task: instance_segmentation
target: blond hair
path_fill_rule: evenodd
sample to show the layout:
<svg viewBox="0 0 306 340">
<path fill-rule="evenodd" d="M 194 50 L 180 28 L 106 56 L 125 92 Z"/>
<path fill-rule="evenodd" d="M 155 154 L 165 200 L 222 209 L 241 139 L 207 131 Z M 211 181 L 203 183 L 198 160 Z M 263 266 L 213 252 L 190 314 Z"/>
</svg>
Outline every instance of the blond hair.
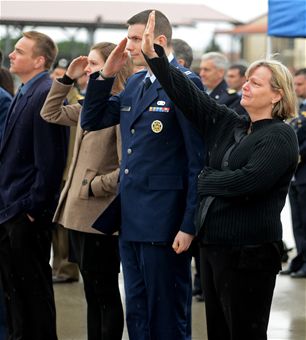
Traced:
<svg viewBox="0 0 306 340">
<path fill-rule="evenodd" d="M 272 90 L 281 93 L 281 99 L 276 103 L 274 105 L 272 109 L 272 117 L 274 118 L 278 117 L 284 120 L 290 118 L 295 117 L 297 113 L 297 100 L 294 88 L 293 78 L 292 75 L 286 66 L 284 66 L 281 62 L 274 60 L 259 60 L 252 63 L 248 68 L 246 72 L 247 78 L 253 71 L 259 67 L 265 67 L 271 71 L 271 78 L 270 83 Z"/>
</svg>

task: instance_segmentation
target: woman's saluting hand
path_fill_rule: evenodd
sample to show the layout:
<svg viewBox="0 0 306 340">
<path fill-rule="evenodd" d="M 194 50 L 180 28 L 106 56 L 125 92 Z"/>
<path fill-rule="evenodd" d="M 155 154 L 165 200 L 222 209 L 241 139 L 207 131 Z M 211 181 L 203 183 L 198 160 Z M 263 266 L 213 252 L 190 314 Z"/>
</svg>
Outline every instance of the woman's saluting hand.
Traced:
<svg viewBox="0 0 306 340">
<path fill-rule="evenodd" d="M 143 35 L 142 44 L 142 50 L 145 55 L 149 58 L 152 59 L 150 58 L 158 57 L 154 49 L 154 38 L 155 18 L 155 11 L 152 11 L 149 16 L 145 30 Z"/>
</svg>

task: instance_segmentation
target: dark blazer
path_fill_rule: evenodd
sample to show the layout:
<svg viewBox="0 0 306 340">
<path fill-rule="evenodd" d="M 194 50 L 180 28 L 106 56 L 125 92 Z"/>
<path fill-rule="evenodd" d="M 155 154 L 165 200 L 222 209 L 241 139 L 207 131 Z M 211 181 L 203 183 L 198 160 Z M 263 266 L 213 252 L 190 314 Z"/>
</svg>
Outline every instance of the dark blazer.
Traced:
<svg viewBox="0 0 306 340">
<path fill-rule="evenodd" d="M 292 120 L 290 124 L 294 129 L 296 132 L 298 138 L 299 146 L 299 161 L 295 174 L 295 179 L 297 184 L 300 185 L 300 184 L 305 185 L 306 183 L 306 104 L 301 104 L 298 117 Z"/>
<path fill-rule="evenodd" d="M 14 99 L 8 112 L 0 150 L 0 224 L 21 213 L 27 213 L 35 218 L 46 217 L 52 217 L 58 198 L 62 175 L 66 160 L 68 137 L 67 128 L 45 122 L 40 116 L 40 112 L 52 82 L 47 73 L 38 78 L 16 104 Z"/>
<path fill-rule="evenodd" d="M 196 204 L 196 178 L 203 165 L 203 154 L 204 146 L 200 136 L 168 97 L 157 80 L 151 85 L 142 98 L 140 96 L 146 71 L 135 73 L 128 81 L 125 90 L 119 95 L 108 98 L 113 81 L 110 79 L 102 81 L 91 78 L 89 82 L 81 116 L 81 127 L 86 130 L 96 130 L 120 123 L 122 142 L 122 159 L 120 175 L 120 193 L 122 218 L 121 235 L 122 239 L 126 241 L 155 242 L 172 242 L 176 233 L 180 230 L 192 234 L 196 233 L 193 221 Z M 192 72 L 179 66 L 174 59 L 173 64 L 180 69 L 196 83 L 199 88 L 203 89 L 200 79 Z"/>
<path fill-rule="evenodd" d="M 241 97 L 235 90 L 229 89 L 227 84 L 224 79 L 217 85 L 209 95 L 210 95 L 210 97 L 214 98 L 218 104 L 223 104 L 237 112 L 239 115 L 246 114 L 248 113 L 245 110 L 240 104 Z"/>
</svg>

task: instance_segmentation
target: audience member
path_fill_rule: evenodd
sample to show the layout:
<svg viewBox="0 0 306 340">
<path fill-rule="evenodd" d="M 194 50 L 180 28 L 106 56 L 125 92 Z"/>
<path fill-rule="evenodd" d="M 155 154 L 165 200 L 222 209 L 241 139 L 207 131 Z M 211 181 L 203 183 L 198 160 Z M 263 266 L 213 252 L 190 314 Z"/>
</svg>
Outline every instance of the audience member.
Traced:
<svg viewBox="0 0 306 340">
<path fill-rule="evenodd" d="M 82 274 L 87 305 L 87 330 L 88 340 L 121 340 L 123 329 L 123 312 L 118 282 L 118 274 L 120 270 L 120 261 L 118 245 L 118 235 L 104 235 L 91 227 L 100 214 L 115 198 L 118 184 L 119 164 L 121 157 L 121 139 L 118 125 L 107 129 L 89 132 L 81 129 L 79 122 L 80 114 L 82 108 L 81 104 L 67 105 L 62 104 L 74 81 L 86 74 L 87 78 L 92 73 L 101 69 L 115 45 L 106 41 L 93 46 L 90 51 L 88 57 L 81 57 L 74 59 L 63 77 L 53 81 L 52 87 L 41 112 L 42 117 L 48 122 L 58 124 L 77 127 L 76 139 L 74 151 L 68 177 L 61 195 L 59 203 L 53 220 L 69 230 L 70 246 L 70 260 L 77 263 Z M 132 71 L 132 66 L 129 62 L 117 76 L 112 89 L 112 94 L 116 95 L 123 89 L 125 81 Z"/>
<path fill-rule="evenodd" d="M 172 39 L 172 46 L 174 54 L 179 64 L 189 69 L 190 68 L 193 61 L 193 52 L 191 47 L 188 43 L 181 39 Z"/>
<path fill-rule="evenodd" d="M 128 36 L 113 52 L 104 65 L 103 70 L 92 75 L 89 81 L 81 117 L 82 128 L 86 130 L 96 130 L 120 123 L 122 142 L 122 159 L 120 177 L 120 193 L 122 222 L 119 243 L 123 269 L 126 300 L 126 320 L 130 339 L 186 340 L 191 338 L 191 288 L 190 254 L 188 249 L 195 233 L 193 220 L 196 201 L 196 179 L 199 171 L 203 164 L 202 142 L 196 131 L 176 108 L 149 70 L 138 72 L 129 78 L 125 88 L 118 96 L 108 97 L 115 77 L 126 61 L 129 53 L 135 65 L 147 66 L 141 51 L 141 41 L 150 10 L 138 13 L 128 20 Z M 195 74 L 179 65 L 171 52 L 171 42 L 172 28 L 167 18 L 157 10 L 157 22 L 154 40 L 164 46 L 171 63 L 195 82 L 203 90 L 200 80 Z"/>
<path fill-rule="evenodd" d="M 67 147 L 67 132 L 65 128 L 46 123 L 40 116 L 40 111 L 51 85 L 51 81 L 48 72 L 57 54 L 57 48 L 55 44 L 47 35 L 34 31 L 24 32 L 22 38 L 17 41 L 14 51 L 9 55 L 10 61 L 10 71 L 19 77 L 22 85 L 14 98 L 7 114 L 0 150 L 1 162 L 0 191 L 0 263 L 1 281 L 5 294 L 9 339 L 56 340 L 56 321 L 54 297 L 52 283 L 51 269 L 49 264 L 50 258 L 52 216 L 58 200 L 60 184 L 66 159 Z"/>
<path fill-rule="evenodd" d="M 288 188 L 298 160 L 298 145 L 294 130 L 283 120 L 296 115 L 296 98 L 294 92 L 292 76 L 287 68 L 279 62 L 271 60 L 260 60 L 251 64 L 246 73 L 247 80 L 244 85 L 241 103 L 248 112 L 248 116 L 240 116 L 224 105 L 218 105 L 210 96 L 196 88 L 190 80 L 178 70 L 170 65 L 162 46 L 153 45 L 155 11 L 150 14 L 144 35 L 142 49 L 151 70 L 175 104 L 198 129 L 207 143 L 209 161 L 198 177 L 199 210 L 196 216 L 198 231 L 198 236 L 201 240 L 201 269 L 204 273 L 204 289 L 208 339 L 221 339 L 250 340 L 267 339 L 267 329 L 276 276 L 281 267 L 282 241 L 282 228 L 280 215 L 285 203 Z"/>
<path fill-rule="evenodd" d="M 296 246 L 297 255 L 293 258 L 288 267 L 287 270 L 282 271 L 281 274 L 289 275 L 293 278 L 306 278 L 306 211 L 305 207 L 306 197 L 306 68 L 303 68 L 295 72 L 294 81 L 295 91 L 297 95 L 301 100 L 297 117 L 293 118 L 289 123 L 294 129 L 297 135 L 299 146 L 299 162 L 291 183 L 289 193 L 289 199 L 291 208 L 293 232 Z"/>
<path fill-rule="evenodd" d="M 230 88 L 235 90 L 240 97 L 241 100 L 242 91 L 242 87 L 246 81 L 246 78 L 245 73 L 247 69 L 246 65 L 240 64 L 234 64 L 230 66 L 229 67 L 226 72 L 226 82 L 229 87 Z"/>
<path fill-rule="evenodd" d="M 245 114 L 245 110 L 240 104 L 240 97 L 235 89 L 229 88 L 224 78 L 229 64 L 227 57 L 221 53 L 217 52 L 209 52 L 202 55 L 201 59 L 199 76 L 200 75 L 202 82 L 206 89 L 209 96 L 216 100 L 217 104 L 223 104 L 230 108 L 234 110 L 239 114 Z"/>
</svg>

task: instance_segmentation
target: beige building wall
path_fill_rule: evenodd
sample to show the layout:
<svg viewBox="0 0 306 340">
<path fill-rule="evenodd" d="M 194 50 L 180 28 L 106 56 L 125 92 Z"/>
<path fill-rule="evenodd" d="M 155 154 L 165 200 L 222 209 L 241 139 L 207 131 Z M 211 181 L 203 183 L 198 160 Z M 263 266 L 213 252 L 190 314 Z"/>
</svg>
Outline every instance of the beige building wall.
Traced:
<svg viewBox="0 0 306 340">
<path fill-rule="evenodd" d="M 262 34 L 250 34 L 252 35 L 245 36 L 243 39 L 243 53 L 244 51 L 242 58 L 248 62 L 249 63 L 250 63 L 256 60 L 265 58 L 266 57 L 267 49 L 267 40 L 266 35 Z"/>
<path fill-rule="evenodd" d="M 304 39 L 298 38 L 300 39 L 295 39 L 294 46 L 294 64 L 296 69 L 302 68 L 306 68 L 306 38 Z"/>
<path fill-rule="evenodd" d="M 260 34 L 245 34 L 241 40 L 241 57 L 248 62 L 251 62 L 257 59 L 265 58 L 269 50 L 270 50 L 272 56 L 274 55 L 276 59 L 281 61 L 293 71 L 299 68 L 306 67 L 306 38 L 284 38 L 268 37 L 266 33 L 262 33 Z M 255 24 L 267 23 L 267 16 L 263 16 L 251 22 Z"/>
</svg>

